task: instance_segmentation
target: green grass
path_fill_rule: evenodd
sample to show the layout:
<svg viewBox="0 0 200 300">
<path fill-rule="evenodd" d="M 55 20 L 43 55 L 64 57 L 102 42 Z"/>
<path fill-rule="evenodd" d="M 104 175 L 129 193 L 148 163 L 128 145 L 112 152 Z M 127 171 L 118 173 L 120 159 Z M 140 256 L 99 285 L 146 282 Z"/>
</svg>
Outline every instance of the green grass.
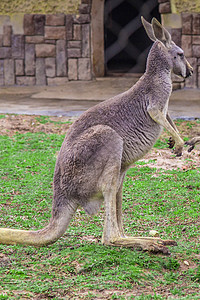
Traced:
<svg viewBox="0 0 200 300">
<path fill-rule="evenodd" d="M 166 295 L 170 295 L 179 299 L 199 299 L 200 278 L 199 243 L 200 169 L 194 169 L 183 172 L 178 170 L 168 171 L 152 169 L 144 165 L 138 165 L 128 171 L 124 185 L 124 200 L 123 204 L 124 218 L 124 227 L 129 235 L 147 235 L 150 229 L 156 229 L 162 238 L 172 238 L 178 242 L 178 246 L 172 248 L 170 257 L 123 248 L 101 246 L 101 237 L 103 226 L 103 208 L 97 216 L 89 217 L 82 210 L 78 210 L 65 235 L 54 244 L 48 247 L 38 248 L 26 246 L 10 246 L 0 245 L 0 299 L 50 299 L 102 299 L 105 291 L 110 292 L 108 299 L 166 299 Z M 23 135 L 17 134 L 11 137 L 5 136 L 0 136 L 0 193 L 1 197 L 0 208 L 0 217 L 1 227 L 7 227 L 27 229 L 38 229 L 47 224 L 50 216 L 52 197 L 52 185 L 56 154 L 60 147 L 64 137 L 55 134 L 49 135 L 42 133 L 28 133 Z M 164 145 L 158 142 L 160 148 Z"/>
<path fill-rule="evenodd" d="M 51 120 L 49 116 L 37 116 L 39 117 L 35 117 L 36 121 L 40 123 L 41 124 L 52 123 L 60 125 L 58 124 L 64 124 L 68 123 L 70 124 L 73 122 L 69 121 L 68 122 L 64 121 L 66 122 L 59 121 L 55 121 Z"/>
</svg>

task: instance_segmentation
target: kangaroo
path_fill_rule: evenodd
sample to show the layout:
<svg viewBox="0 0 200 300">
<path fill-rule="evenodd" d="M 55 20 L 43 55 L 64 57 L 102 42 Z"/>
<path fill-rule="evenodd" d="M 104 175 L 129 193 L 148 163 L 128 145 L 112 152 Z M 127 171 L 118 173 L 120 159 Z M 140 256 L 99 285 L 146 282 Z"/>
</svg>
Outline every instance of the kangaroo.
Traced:
<svg viewBox="0 0 200 300">
<path fill-rule="evenodd" d="M 172 137 L 170 145 L 175 147 L 174 153 L 181 155 L 184 143 L 168 113 L 168 102 L 172 90 L 171 71 L 185 78 L 192 74 L 192 68 L 184 56 L 184 52 L 171 39 L 170 33 L 153 17 L 151 24 L 142 17 L 142 22 L 148 36 L 154 42 L 148 56 L 146 70 L 144 74 L 135 85 L 128 90 L 91 108 L 80 116 L 71 127 L 65 138 L 56 161 L 53 184 L 53 193 L 52 216 L 47 227 L 37 231 L 29 231 L 4 228 L 0 228 L 0 243 L 7 244 L 20 244 L 40 246 L 51 244 L 63 235 L 78 207 L 82 207 L 88 215 L 97 214 L 104 200 L 105 216 L 102 240 L 103 245 L 124 246 L 168 254 L 170 253 L 166 245 L 177 245 L 174 240 L 165 240 L 155 237 L 128 237 L 124 234 L 122 218 L 122 190 L 123 182 L 126 172 L 131 165 L 145 155 L 152 147 L 161 134 L 163 127 L 169 132 Z"/>
</svg>

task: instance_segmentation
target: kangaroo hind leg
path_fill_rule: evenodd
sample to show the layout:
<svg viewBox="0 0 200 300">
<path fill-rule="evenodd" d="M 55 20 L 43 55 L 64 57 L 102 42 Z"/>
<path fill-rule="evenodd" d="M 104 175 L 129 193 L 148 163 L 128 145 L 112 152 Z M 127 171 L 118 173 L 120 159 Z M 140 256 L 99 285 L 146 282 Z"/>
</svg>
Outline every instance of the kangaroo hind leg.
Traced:
<svg viewBox="0 0 200 300">
<path fill-rule="evenodd" d="M 114 162 L 113 164 L 113 168 L 109 167 L 110 172 L 110 176 L 107 176 L 106 179 L 107 184 L 104 192 L 105 204 L 105 210 L 106 212 L 105 219 L 103 236 L 102 240 L 103 244 L 109 245 L 118 246 L 128 247 L 141 249 L 147 251 L 155 252 L 159 252 L 167 255 L 171 253 L 167 247 L 168 246 L 173 246 L 178 244 L 172 240 L 163 240 L 159 238 L 155 237 L 133 237 L 125 236 L 124 233 L 122 221 L 122 187 L 123 179 L 124 175 L 120 173 L 121 179 L 119 182 L 122 184 L 117 185 L 117 166 L 115 163 L 115 171 L 114 168 Z"/>
</svg>

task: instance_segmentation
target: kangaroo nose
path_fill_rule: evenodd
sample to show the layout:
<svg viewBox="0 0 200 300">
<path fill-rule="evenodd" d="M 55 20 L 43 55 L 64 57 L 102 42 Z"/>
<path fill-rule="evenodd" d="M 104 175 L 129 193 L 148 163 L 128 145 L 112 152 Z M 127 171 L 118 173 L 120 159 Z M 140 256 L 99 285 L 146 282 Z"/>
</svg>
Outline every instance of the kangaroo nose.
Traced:
<svg viewBox="0 0 200 300">
<path fill-rule="evenodd" d="M 190 69 L 189 67 L 186 71 L 186 77 L 187 79 L 190 75 L 191 77 L 193 73 L 193 69 L 190 65 Z"/>
<path fill-rule="evenodd" d="M 189 75 L 187 76 L 192 76 L 193 72 L 193 68 L 189 70 Z"/>
</svg>

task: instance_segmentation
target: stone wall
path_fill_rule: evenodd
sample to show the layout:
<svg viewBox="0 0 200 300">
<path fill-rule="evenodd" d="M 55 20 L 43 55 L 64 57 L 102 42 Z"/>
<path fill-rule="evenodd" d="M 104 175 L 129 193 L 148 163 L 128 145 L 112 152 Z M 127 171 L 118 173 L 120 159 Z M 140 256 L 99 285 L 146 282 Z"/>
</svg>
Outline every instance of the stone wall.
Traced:
<svg viewBox="0 0 200 300">
<path fill-rule="evenodd" d="M 84 3 L 79 6 L 79 15 L 69 14 L 71 15 L 59 14 L 24 14 L 23 26 L 24 34 L 13 34 L 13 29 L 11 25 L 3 25 L 3 34 L 0 35 L 0 85 L 52 85 L 63 84 L 69 80 L 92 80 L 91 63 L 91 49 L 90 26 L 90 4 Z"/>
</svg>

